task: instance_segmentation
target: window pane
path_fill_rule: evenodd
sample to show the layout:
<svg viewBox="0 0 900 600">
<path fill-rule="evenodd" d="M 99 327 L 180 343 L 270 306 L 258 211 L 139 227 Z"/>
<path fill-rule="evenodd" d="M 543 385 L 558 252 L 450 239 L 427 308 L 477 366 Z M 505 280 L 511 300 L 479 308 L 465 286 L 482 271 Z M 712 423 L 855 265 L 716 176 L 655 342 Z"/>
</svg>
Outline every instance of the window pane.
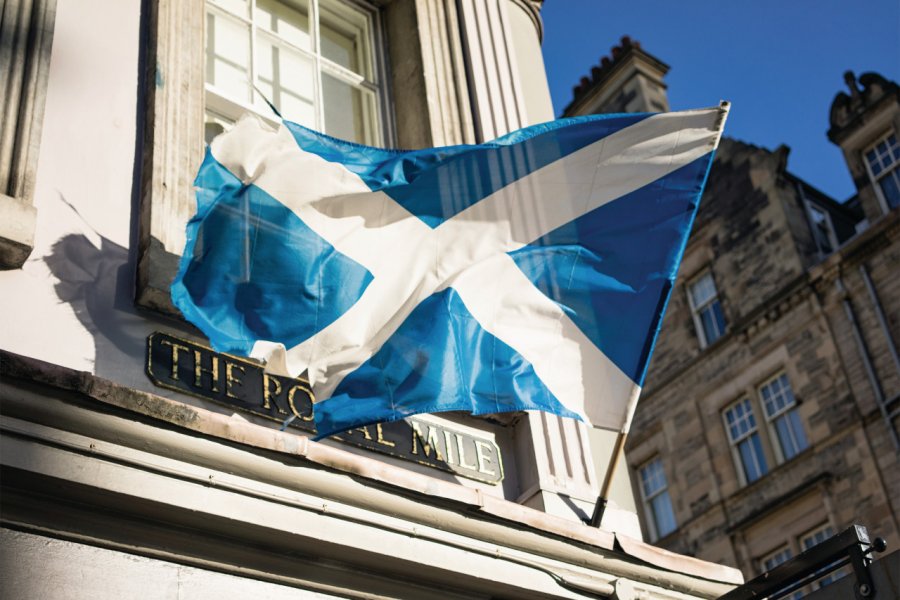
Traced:
<svg viewBox="0 0 900 600">
<path fill-rule="evenodd" d="M 667 489 L 667 483 L 661 460 L 657 457 L 640 469 L 641 487 L 647 518 L 652 524 L 657 538 L 667 535 L 676 529 L 676 524 L 670 498 Z"/>
<path fill-rule="evenodd" d="M 666 488 L 666 482 L 664 473 L 662 469 L 661 460 L 655 459 L 646 465 L 641 471 L 642 484 L 645 497 L 649 498 L 662 489 Z"/>
<path fill-rule="evenodd" d="M 238 21 L 212 11 L 207 14 L 206 63 L 206 78 L 208 82 L 233 99 L 242 102 L 248 101 L 250 96 L 249 71 L 249 26 Z"/>
<path fill-rule="evenodd" d="M 895 208 L 900 205 L 900 186 L 898 186 L 898 174 L 896 170 L 881 179 L 880 183 L 883 194 L 887 203 L 890 208 Z"/>
<path fill-rule="evenodd" d="M 246 18 L 248 14 L 248 0 L 210 0 L 215 4 L 219 6 L 227 11 L 244 18 Z"/>
<path fill-rule="evenodd" d="M 779 417 L 775 423 L 779 441 L 785 460 L 789 460 L 806 448 L 808 444 L 796 410 L 792 410 Z"/>
<path fill-rule="evenodd" d="M 667 489 L 652 499 L 652 511 L 654 516 L 657 535 L 662 537 L 667 535 L 676 529 L 676 524 L 670 498 Z"/>
<path fill-rule="evenodd" d="M 706 342 L 709 345 L 723 335 L 725 326 L 724 319 L 719 301 L 715 300 L 700 312 L 700 316 L 704 331 Z"/>
<path fill-rule="evenodd" d="M 370 46 L 369 33 L 369 16 L 363 11 L 354 8 L 349 4 L 332 0 L 320 0 L 320 20 L 321 50 L 322 56 L 371 80 L 371 57 L 368 51 Z"/>
<path fill-rule="evenodd" d="M 265 118 L 273 118 L 268 102 L 285 118 L 340 138 L 370 145 L 379 145 L 381 141 L 377 110 L 377 91 L 374 80 L 373 13 L 347 0 L 245 0 L 207 0 L 207 110 L 228 121 L 234 122 L 248 106 Z M 206 116 L 208 138 L 213 136 L 222 128 L 222 123 Z M 316 14 L 319 18 L 318 27 L 313 18 Z"/>
<path fill-rule="evenodd" d="M 307 51 L 312 51 L 312 43 L 309 31 L 308 4 L 304 1 L 280 2 L 276 0 L 257 0 L 254 18 L 257 26 L 277 34 L 278 38 Z"/>
<path fill-rule="evenodd" d="M 374 116 L 373 103 L 369 95 L 361 90 L 330 75 L 323 73 L 322 78 L 323 103 L 325 118 L 325 133 L 338 138 L 363 144 L 375 144 L 373 126 Z"/>
<path fill-rule="evenodd" d="M 808 446 L 808 442 L 798 413 L 795 409 L 788 413 L 787 418 L 790 423 L 790 427 L 792 432 L 799 452 L 807 448 Z"/>
<path fill-rule="evenodd" d="M 790 548 L 785 548 L 771 555 L 763 561 L 764 570 L 768 571 L 785 562 L 793 556 Z"/>
<path fill-rule="evenodd" d="M 738 447 L 747 482 L 750 483 L 758 479 L 767 472 L 767 464 L 764 457 L 758 433 L 754 433 L 750 436 L 741 442 Z"/>
<path fill-rule="evenodd" d="M 269 35 L 260 35 L 258 39 L 257 54 L 258 86 L 263 94 L 267 96 L 286 119 L 311 127 L 315 127 L 314 88 L 314 62 L 295 50 L 277 44 Z M 257 104 L 262 111 L 267 111 L 259 100 Z"/>
<path fill-rule="evenodd" d="M 833 251 L 831 240 L 831 228 L 829 219 L 825 211 L 809 203 L 809 211 L 813 227 L 813 233 L 820 251 L 827 254 Z"/>
<path fill-rule="evenodd" d="M 767 417 L 771 419 L 788 408 L 795 405 L 795 399 L 788 379 L 786 374 L 783 374 L 764 385 L 760 388 L 760 392 Z"/>
<path fill-rule="evenodd" d="M 690 291 L 695 308 L 699 308 L 709 300 L 716 296 L 716 289 L 711 275 L 707 273 L 691 285 Z"/>
<path fill-rule="evenodd" d="M 790 428 L 790 424 L 788 420 L 788 415 L 784 415 L 776 420 L 775 425 L 779 441 L 785 460 L 793 458 L 799 452 Z"/>
<path fill-rule="evenodd" d="M 727 409 L 725 414 L 728 425 L 729 435 L 731 443 L 736 443 L 745 437 L 750 433 L 756 430 L 755 418 L 748 398 L 744 398 Z"/>
</svg>

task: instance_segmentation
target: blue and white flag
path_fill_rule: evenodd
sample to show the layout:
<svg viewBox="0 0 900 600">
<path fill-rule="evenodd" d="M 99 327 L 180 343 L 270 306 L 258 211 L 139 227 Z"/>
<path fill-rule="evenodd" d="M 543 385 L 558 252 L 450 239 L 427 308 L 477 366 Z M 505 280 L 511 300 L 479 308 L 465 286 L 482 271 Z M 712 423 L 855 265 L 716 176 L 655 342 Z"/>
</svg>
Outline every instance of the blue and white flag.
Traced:
<svg viewBox="0 0 900 600">
<path fill-rule="evenodd" d="M 458 411 L 485 414 L 534 409 L 582 419 L 595 427 L 627 431 L 728 108 L 721 107 L 676 113 L 605 115 L 561 120 L 516 131 L 488 144 L 393 152 L 340 141 L 285 121 L 276 131 L 252 116 L 212 142 L 196 180 L 199 213 L 187 225 L 187 245 L 171 291 L 176 307 L 208 336 L 215 350 L 263 358 L 271 372 L 293 376 L 307 373 L 317 399 L 313 410 L 319 436 L 420 413 Z"/>
</svg>

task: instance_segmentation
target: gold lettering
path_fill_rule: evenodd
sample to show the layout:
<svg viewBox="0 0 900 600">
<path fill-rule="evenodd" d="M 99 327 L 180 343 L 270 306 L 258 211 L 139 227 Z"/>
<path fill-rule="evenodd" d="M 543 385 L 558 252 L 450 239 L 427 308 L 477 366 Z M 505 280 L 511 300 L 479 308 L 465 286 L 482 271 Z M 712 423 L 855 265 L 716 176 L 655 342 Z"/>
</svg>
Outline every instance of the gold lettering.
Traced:
<svg viewBox="0 0 900 600">
<path fill-rule="evenodd" d="M 309 395 L 309 390 L 305 388 L 302 384 L 292 386 L 288 393 L 288 403 L 291 410 L 295 416 L 303 421 L 309 422 L 314 419 L 312 412 L 307 416 L 302 416 L 296 407 L 294 398 L 297 391 L 299 390 Z"/>
<path fill-rule="evenodd" d="M 365 437 L 366 440 L 371 440 L 372 438 L 366 426 L 362 426 L 364 427 L 357 428 L 353 431 L 359 431 L 363 433 Z"/>
<path fill-rule="evenodd" d="M 440 461 L 444 460 L 438 445 L 437 431 L 434 427 L 429 426 L 427 438 L 423 435 L 418 423 L 414 421 L 411 424 L 413 429 L 412 440 L 412 454 L 418 454 L 417 445 L 417 440 L 422 440 L 422 448 L 426 457 L 430 457 L 432 449 L 434 449 L 436 460 Z"/>
<path fill-rule="evenodd" d="M 396 443 L 386 440 L 383 436 L 382 423 L 376 424 L 377 437 L 376 441 L 380 444 L 390 447 L 395 447 Z"/>
<path fill-rule="evenodd" d="M 271 401 L 274 401 L 276 396 L 280 395 L 282 391 L 282 386 L 278 380 L 268 375 L 270 374 L 263 372 L 263 381 L 264 403 L 263 408 L 269 410 L 271 409 Z M 275 401 L 275 406 L 280 414 L 288 414 L 287 411 L 283 410 Z M 270 383 L 274 383 L 274 390 L 270 387 Z"/>
<path fill-rule="evenodd" d="M 412 441 L 411 454 L 418 454 L 418 440 L 422 438 L 422 434 L 418 423 L 414 421 L 410 423 L 412 430 L 411 443 Z M 425 451 L 427 456 L 430 452 L 430 447 Z M 425 450 L 424 446 L 422 450 Z"/>
<path fill-rule="evenodd" d="M 488 469 L 487 464 L 493 462 L 491 458 L 485 454 L 485 449 L 491 452 L 492 448 L 486 441 L 476 439 L 474 440 L 478 465 L 478 471 L 487 475 L 495 476 L 496 474 L 495 470 Z"/>
<path fill-rule="evenodd" d="M 233 385 L 237 384 L 238 386 L 242 386 L 242 380 L 235 376 L 233 370 L 238 370 L 242 375 L 245 374 L 245 369 L 240 366 L 227 361 L 225 363 L 226 385 L 226 396 L 235 399 L 242 399 L 232 393 Z"/>
<path fill-rule="evenodd" d="M 469 464 L 465 463 L 465 454 L 463 444 L 463 438 L 461 434 L 457 433 L 455 434 L 456 440 L 456 444 L 459 456 L 459 464 L 460 466 L 468 469 L 477 470 L 477 466 L 474 464 Z"/>
<path fill-rule="evenodd" d="M 446 463 L 451 464 L 455 463 L 453 456 L 453 448 L 451 440 L 451 433 L 445 430 L 443 432 L 447 456 L 446 457 Z"/>
<path fill-rule="evenodd" d="M 219 374 L 218 365 L 218 356 L 211 356 L 212 368 L 210 369 L 204 369 L 201 365 L 202 356 L 200 351 L 194 349 L 194 386 L 199 388 L 202 387 L 202 373 L 209 373 L 212 381 L 211 388 L 211 392 L 218 392 L 218 378 Z"/>
<path fill-rule="evenodd" d="M 167 345 L 172 347 L 172 356 L 171 379 L 178 380 L 178 368 L 179 352 L 180 350 L 189 351 L 188 347 L 165 340 L 160 341 L 160 345 Z"/>
</svg>

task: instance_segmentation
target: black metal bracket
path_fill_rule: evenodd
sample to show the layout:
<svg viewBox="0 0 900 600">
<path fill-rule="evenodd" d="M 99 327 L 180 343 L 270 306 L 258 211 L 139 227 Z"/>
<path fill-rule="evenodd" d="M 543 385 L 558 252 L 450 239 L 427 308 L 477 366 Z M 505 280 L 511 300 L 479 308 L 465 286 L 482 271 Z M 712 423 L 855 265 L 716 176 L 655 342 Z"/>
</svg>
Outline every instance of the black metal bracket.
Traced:
<svg viewBox="0 0 900 600">
<path fill-rule="evenodd" d="M 886 548 L 886 542 L 880 538 L 870 541 L 866 527 L 855 525 L 805 551 L 796 557 L 783 563 L 721 596 L 719 600 L 752 600 L 763 598 L 774 600 L 785 597 L 811 582 L 848 564 L 852 566 L 853 572 L 856 579 L 854 589 L 857 600 L 873 600 L 877 594 L 869 569 L 873 552 L 883 552 Z"/>
</svg>

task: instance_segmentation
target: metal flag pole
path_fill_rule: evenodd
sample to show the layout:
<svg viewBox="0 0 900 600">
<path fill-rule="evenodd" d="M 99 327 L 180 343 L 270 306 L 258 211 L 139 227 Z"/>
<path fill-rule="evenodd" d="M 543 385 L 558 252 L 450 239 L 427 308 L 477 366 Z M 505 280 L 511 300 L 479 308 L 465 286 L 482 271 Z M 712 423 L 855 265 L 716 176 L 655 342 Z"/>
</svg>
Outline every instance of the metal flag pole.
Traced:
<svg viewBox="0 0 900 600">
<path fill-rule="evenodd" d="M 590 520 L 590 525 L 599 529 L 608 501 L 608 496 L 612 483 L 614 472 L 620 458 L 624 452 L 624 446 L 627 435 L 626 431 L 620 431 L 617 435 L 615 446 L 605 474 L 603 483 Z"/>
</svg>

